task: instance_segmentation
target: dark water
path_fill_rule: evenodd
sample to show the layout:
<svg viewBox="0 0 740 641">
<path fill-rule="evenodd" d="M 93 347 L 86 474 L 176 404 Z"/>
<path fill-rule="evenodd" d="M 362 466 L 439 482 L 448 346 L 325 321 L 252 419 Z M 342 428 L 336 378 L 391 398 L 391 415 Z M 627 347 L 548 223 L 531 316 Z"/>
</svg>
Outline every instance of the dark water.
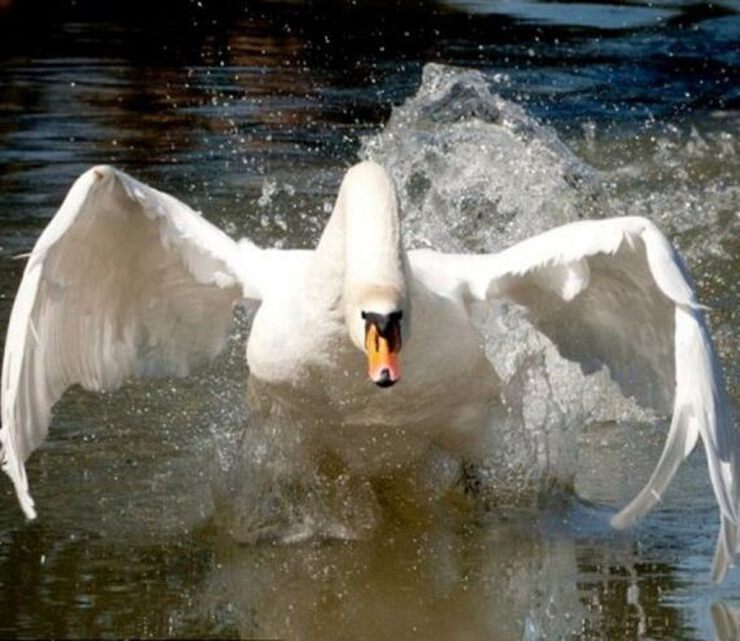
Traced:
<svg viewBox="0 0 740 641">
<path fill-rule="evenodd" d="M 498 94 L 544 124 L 597 176 L 598 195 L 545 207 L 513 192 L 505 197 L 542 217 L 517 230 L 501 227 L 507 239 L 534 232 L 576 209 L 588 215 L 641 214 L 656 219 L 687 256 L 703 300 L 713 307 L 711 318 L 735 406 L 740 398 L 737 331 L 740 188 L 738 166 L 740 2 L 703 3 L 403 2 L 131 2 L 117 6 L 89 1 L 47 3 L 0 0 L 0 322 L 4 327 L 24 264 L 12 256 L 29 250 L 75 177 L 92 164 L 111 163 L 181 198 L 236 236 L 247 235 L 262 245 L 312 246 L 322 228 L 344 169 L 362 154 L 377 155 L 396 168 L 415 163 L 456 198 L 478 193 L 470 176 L 443 177 L 421 140 L 425 125 L 416 116 L 388 121 L 393 107 L 414 96 L 422 114 L 438 107 L 419 91 L 426 64 L 477 68 Z M 41 518 L 25 524 L 7 480 L 0 487 L 0 633 L 3 637 L 210 636 L 306 639 L 740 639 L 740 579 L 735 572 L 718 588 L 708 580 L 718 519 L 701 454 L 691 457 L 661 508 L 632 532 L 611 532 L 607 517 L 639 488 L 659 456 L 666 423 L 659 419 L 596 420 L 592 408 L 579 439 L 578 491 L 590 504 L 554 495 L 534 509 L 498 509 L 475 518 L 431 518 L 414 510 L 390 516 L 372 541 L 282 546 L 238 546 L 212 518 L 224 441 L 244 419 L 242 345 L 238 336 L 219 364 L 187 382 L 134 383 L 102 397 L 73 390 L 58 407 L 48 443 L 29 462 L 29 477 Z M 484 118 L 491 102 L 479 101 L 464 82 L 462 94 L 444 107 L 446 119 Z M 435 152 L 451 167 L 486 168 L 453 134 Z M 483 238 L 460 214 L 462 234 Z M 407 145 L 395 149 L 384 136 L 390 133 Z"/>
</svg>

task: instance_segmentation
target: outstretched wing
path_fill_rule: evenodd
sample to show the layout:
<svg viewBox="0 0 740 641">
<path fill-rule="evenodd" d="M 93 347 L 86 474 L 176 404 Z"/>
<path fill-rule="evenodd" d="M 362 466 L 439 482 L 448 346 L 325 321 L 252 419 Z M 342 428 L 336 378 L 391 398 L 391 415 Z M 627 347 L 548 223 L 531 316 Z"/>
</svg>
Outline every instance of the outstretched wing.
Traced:
<svg viewBox="0 0 740 641">
<path fill-rule="evenodd" d="M 630 217 L 595 221 L 580 221 L 550 230 L 494 255 L 447 255 L 424 250 L 410 253 L 414 274 L 437 292 L 475 300 L 506 298 L 525 307 L 533 324 L 553 340 L 564 357 L 579 362 L 586 373 L 605 365 L 626 394 L 655 407 L 669 406 L 672 395 L 673 416 L 663 453 L 647 485 L 634 500 L 611 520 L 615 528 L 631 526 L 659 501 L 681 463 L 701 437 L 706 449 L 710 478 L 721 511 L 721 527 L 712 574 L 719 582 L 738 551 L 738 442 L 725 397 L 721 373 L 700 307 L 690 286 L 680 257 L 654 224 L 644 218 Z"/>
<path fill-rule="evenodd" d="M 177 199 L 151 188 L 114 169 L 102 166 L 89 170 L 75 182 L 59 210 L 39 238 L 29 258 L 9 319 L 2 368 L 2 427 L 0 431 L 0 461 L 13 481 L 21 505 L 28 518 L 35 518 L 34 502 L 29 494 L 24 462 L 46 437 L 52 407 L 68 387 L 77 383 L 90 390 L 113 389 L 129 376 L 187 375 L 197 363 L 214 357 L 222 349 L 231 327 L 233 304 L 244 297 L 260 299 L 258 287 L 243 280 L 260 251 L 248 241 L 235 242 Z"/>
</svg>

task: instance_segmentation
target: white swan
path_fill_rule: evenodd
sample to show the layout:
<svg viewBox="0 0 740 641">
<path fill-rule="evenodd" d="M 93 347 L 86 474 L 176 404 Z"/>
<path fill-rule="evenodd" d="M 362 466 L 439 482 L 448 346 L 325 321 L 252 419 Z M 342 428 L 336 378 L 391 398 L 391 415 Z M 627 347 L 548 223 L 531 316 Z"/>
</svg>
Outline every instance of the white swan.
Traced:
<svg viewBox="0 0 740 641">
<path fill-rule="evenodd" d="M 23 463 L 46 436 L 52 406 L 72 383 L 92 390 L 113 389 L 130 376 L 187 375 L 195 364 L 218 355 L 231 328 L 233 305 L 245 300 L 260 301 L 247 346 L 247 359 L 259 399 L 278 399 L 303 417 L 315 415 L 317 428 L 303 437 L 310 447 L 335 451 L 351 466 L 363 470 L 407 463 L 434 443 L 466 456 L 480 449 L 497 392 L 497 381 L 469 315 L 470 302 L 505 298 L 525 307 L 533 323 L 554 341 L 564 356 L 589 368 L 605 363 L 626 392 L 636 391 L 637 374 L 654 381 L 654 400 L 673 395 L 673 418 L 662 456 L 645 489 L 612 520 L 616 527 L 628 527 L 654 506 L 700 435 L 706 449 L 710 476 L 722 519 L 713 572 L 720 581 L 738 551 L 738 444 L 725 401 L 720 372 L 702 314 L 673 247 L 650 221 L 635 217 L 579 222 L 559 227 L 493 255 L 447 255 L 427 250 L 403 251 L 394 188 L 382 167 L 366 161 L 347 171 L 333 213 L 315 251 L 262 250 L 247 240 L 235 242 L 179 201 L 109 167 L 95 167 L 81 176 L 31 252 L 9 322 L 2 368 L 2 460 L 27 518 L 36 517 Z M 398 427 L 394 442 L 375 437 L 373 426 Z"/>
</svg>

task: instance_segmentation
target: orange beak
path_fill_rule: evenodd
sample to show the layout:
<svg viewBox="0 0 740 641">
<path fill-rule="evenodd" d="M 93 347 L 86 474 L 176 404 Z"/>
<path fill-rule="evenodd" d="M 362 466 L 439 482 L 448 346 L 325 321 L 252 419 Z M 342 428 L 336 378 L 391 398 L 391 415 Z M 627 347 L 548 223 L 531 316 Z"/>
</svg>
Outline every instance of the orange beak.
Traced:
<svg viewBox="0 0 740 641">
<path fill-rule="evenodd" d="M 400 332 L 397 326 L 393 327 L 389 336 L 385 337 L 381 335 L 376 325 L 368 322 L 366 329 L 365 344 L 368 360 L 368 374 L 370 379 L 381 387 L 389 387 L 400 379 L 400 365 L 398 355 L 400 351 Z"/>
</svg>

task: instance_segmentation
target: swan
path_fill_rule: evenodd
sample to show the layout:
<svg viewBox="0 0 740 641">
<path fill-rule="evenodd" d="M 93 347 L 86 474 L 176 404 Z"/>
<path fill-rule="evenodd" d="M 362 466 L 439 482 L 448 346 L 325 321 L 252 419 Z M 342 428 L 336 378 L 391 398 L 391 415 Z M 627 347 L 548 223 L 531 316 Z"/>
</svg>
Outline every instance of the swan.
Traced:
<svg viewBox="0 0 740 641">
<path fill-rule="evenodd" d="M 498 253 L 483 255 L 445 254 L 425 249 L 404 252 L 395 191 L 383 167 L 366 160 L 347 170 L 332 213 L 315 250 L 261 249 L 245 238 L 237 242 L 174 197 L 154 189 L 109 166 L 95 166 L 79 177 L 30 253 L 10 317 L 2 365 L 1 459 L 27 519 L 37 517 L 23 463 L 47 436 L 52 406 L 73 383 L 94 391 L 117 388 L 129 377 L 186 376 L 200 363 L 213 359 L 222 349 L 232 326 L 234 305 L 257 303 L 246 352 L 253 405 L 280 403 L 285 412 L 301 418 L 302 440 L 307 448 L 337 454 L 351 470 L 366 474 L 411 462 L 434 444 L 465 457 L 480 454 L 496 403 L 498 381 L 470 313 L 475 304 L 506 300 L 525 308 L 530 321 L 556 344 L 563 356 L 591 370 L 604 364 L 626 393 L 636 393 L 642 381 L 650 379 L 655 403 L 672 399 L 673 415 L 662 455 L 645 487 L 611 522 L 617 529 L 632 525 L 658 502 L 679 466 L 701 437 L 721 516 L 713 568 L 714 579 L 721 582 L 738 551 L 738 445 L 715 352 L 702 313 L 677 252 L 654 224 L 640 216 L 578 221 L 539 234 Z"/>
</svg>

